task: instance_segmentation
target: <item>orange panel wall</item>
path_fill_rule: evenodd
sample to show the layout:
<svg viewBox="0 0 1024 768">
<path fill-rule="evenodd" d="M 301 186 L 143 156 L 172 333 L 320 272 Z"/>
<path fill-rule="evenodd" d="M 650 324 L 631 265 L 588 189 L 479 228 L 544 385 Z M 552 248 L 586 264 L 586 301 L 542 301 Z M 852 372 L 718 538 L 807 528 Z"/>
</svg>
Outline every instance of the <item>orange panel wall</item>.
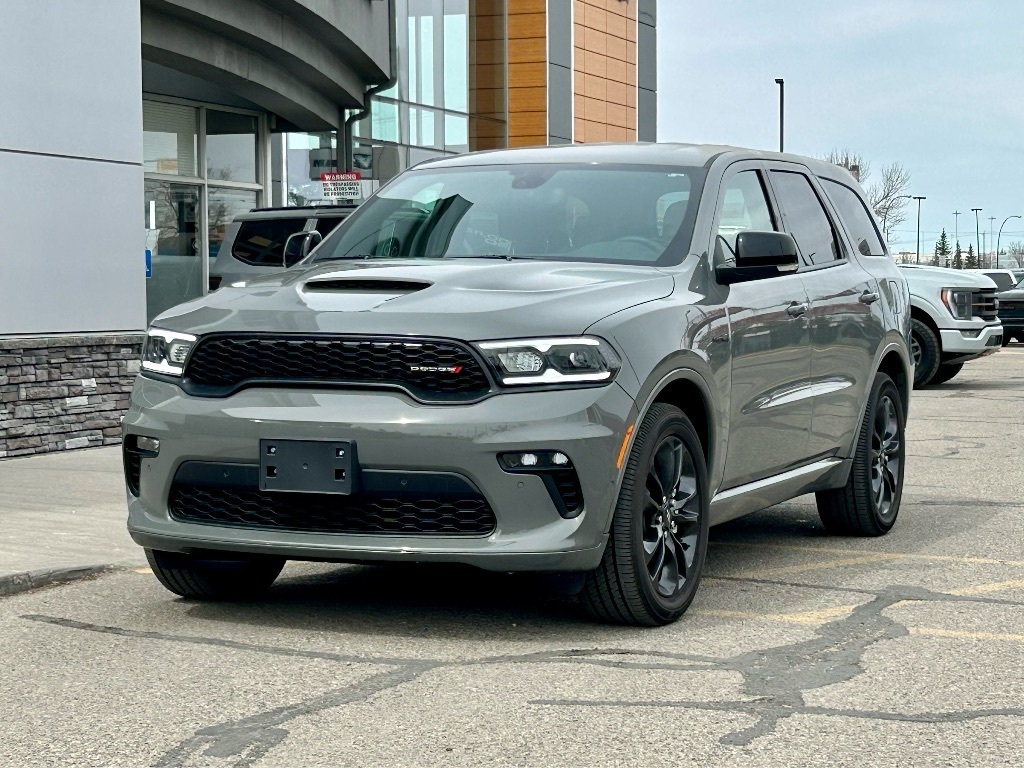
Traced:
<svg viewBox="0 0 1024 768">
<path fill-rule="evenodd" d="M 508 58 L 508 137 L 509 147 L 547 144 L 547 23 L 546 0 L 507 0 Z"/>
<path fill-rule="evenodd" d="M 576 142 L 635 141 L 637 136 L 637 0 L 574 0 L 574 138 Z"/>
</svg>

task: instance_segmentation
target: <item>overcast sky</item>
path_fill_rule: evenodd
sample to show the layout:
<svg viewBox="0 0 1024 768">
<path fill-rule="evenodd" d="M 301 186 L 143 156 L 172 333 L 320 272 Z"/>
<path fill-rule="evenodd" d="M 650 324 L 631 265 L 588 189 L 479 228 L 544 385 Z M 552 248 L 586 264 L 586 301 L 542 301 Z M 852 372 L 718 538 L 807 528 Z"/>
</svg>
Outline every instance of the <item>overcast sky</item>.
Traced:
<svg viewBox="0 0 1024 768">
<path fill-rule="evenodd" d="M 659 140 L 722 143 L 765 149 L 778 149 L 778 77 L 785 78 L 785 149 L 799 154 L 819 156 L 834 147 L 847 147 L 870 160 L 875 177 L 880 166 L 897 160 L 911 172 L 910 194 L 927 196 L 921 212 L 921 251 L 930 254 L 943 226 L 953 238 L 954 211 L 960 211 L 959 232 L 964 251 L 975 238 L 974 207 L 981 207 L 981 230 L 988 231 L 992 215 L 996 232 L 1005 216 L 1024 213 L 1024 1 L 1011 0 L 848 0 L 839 3 L 805 0 L 724 0 L 660 0 L 658 7 Z M 893 235 L 891 250 L 916 250 L 916 202 L 907 219 Z M 1003 229 L 1002 243 L 1024 239 L 1024 220 L 1010 220 Z"/>
</svg>

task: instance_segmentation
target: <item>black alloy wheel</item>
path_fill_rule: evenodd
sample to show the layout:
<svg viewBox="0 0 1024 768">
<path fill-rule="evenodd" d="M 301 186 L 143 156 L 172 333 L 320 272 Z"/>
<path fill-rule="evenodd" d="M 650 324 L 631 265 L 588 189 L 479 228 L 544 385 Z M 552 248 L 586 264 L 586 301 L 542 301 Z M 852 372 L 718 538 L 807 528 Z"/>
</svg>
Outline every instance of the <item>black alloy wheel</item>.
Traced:
<svg viewBox="0 0 1024 768">
<path fill-rule="evenodd" d="M 879 373 L 874 380 L 869 401 L 864 413 L 856 443 L 849 477 L 843 487 L 815 493 L 819 515 L 827 531 L 841 535 L 880 536 L 888 532 L 896 522 L 902 494 L 905 460 L 905 416 L 899 391 L 887 374 Z"/>
<path fill-rule="evenodd" d="M 895 517 L 895 505 L 901 486 L 903 445 L 900 421 L 897 415 L 897 407 L 889 393 L 883 393 L 876 407 L 872 424 L 871 445 L 871 485 L 876 513 L 883 520 L 889 520 Z"/>
<path fill-rule="evenodd" d="M 700 529 L 700 503 L 697 486 L 697 475 L 693 457 L 679 437 L 671 433 L 664 438 L 655 450 L 647 474 L 644 497 L 643 546 L 648 576 L 657 592 L 665 598 L 673 599 L 685 589 L 687 577 L 693 575 L 694 561 Z"/>
<path fill-rule="evenodd" d="M 690 420 L 680 409 L 665 403 L 655 403 L 641 421 L 628 458 L 605 552 L 598 569 L 588 574 L 581 598 L 584 607 L 594 618 L 611 623 L 651 626 L 669 624 L 684 613 L 696 595 L 707 549 L 709 522 L 709 500 L 707 471 L 702 444 Z"/>
</svg>

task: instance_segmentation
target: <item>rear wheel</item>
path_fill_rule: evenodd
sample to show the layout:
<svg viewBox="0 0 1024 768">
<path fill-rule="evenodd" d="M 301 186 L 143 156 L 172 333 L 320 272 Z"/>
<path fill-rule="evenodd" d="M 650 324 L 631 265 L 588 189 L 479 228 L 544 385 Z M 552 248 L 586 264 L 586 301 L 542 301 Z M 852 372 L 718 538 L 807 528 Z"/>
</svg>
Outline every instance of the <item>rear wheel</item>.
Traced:
<svg viewBox="0 0 1024 768">
<path fill-rule="evenodd" d="M 959 373 L 963 367 L 963 363 L 955 363 L 953 364 L 943 364 L 939 366 L 938 370 L 929 383 L 931 385 L 938 385 L 947 382 Z"/>
<path fill-rule="evenodd" d="M 600 566 L 588 575 L 581 597 L 584 607 L 594 618 L 611 623 L 653 626 L 668 624 L 683 614 L 693 600 L 699 582 L 707 548 L 709 511 L 707 472 L 700 440 L 687 416 L 675 406 L 656 402 L 641 423 L 629 459 L 611 527 L 611 535 Z"/>
<path fill-rule="evenodd" d="M 281 572 L 285 563 L 285 558 L 266 556 L 249 556 L 232 553 L 211 552 L 200 556 L 146 549 L 146 556 L 154 574 L 163 586 L 170 591 L 183 597 L 204 600 L 231 600 L 255 597 L 267 590 Z"/>
<path fill-rule="evenodd" d="M 878 373 L 875 378 L 858 437 L 849 478 L 844 488 L 818 492 L 816 498 L 820 518 L 830 533 L 847 535 L 878 536 L 885 534 L 893 527 L 898 514 L 902 492 L 905 460 L 904 415 L 900 394 L 893 382 L 886 374 Z"/>
<path fill-rule="evenodd" d="M 930 327 L 920 320 L 913 319 L 911 333 L 911 349 L 915 365 L 914 388 L 920 388 L 929 383 L 938 370 L 941 360 L 941 349 L 938 337 Z"/>
</svg>

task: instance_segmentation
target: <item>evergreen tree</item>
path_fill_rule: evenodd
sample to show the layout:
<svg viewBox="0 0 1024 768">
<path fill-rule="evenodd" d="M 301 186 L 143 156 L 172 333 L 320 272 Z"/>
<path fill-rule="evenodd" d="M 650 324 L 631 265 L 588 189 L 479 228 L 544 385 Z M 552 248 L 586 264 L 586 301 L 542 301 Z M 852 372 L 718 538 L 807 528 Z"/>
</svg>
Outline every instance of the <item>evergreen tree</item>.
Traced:
<svg viewBox="0 0 1024 768">
<path fill-rule="evenodd" d="M 964 267 L 963 255 L 959 241 L 957 241 L 952 263 L 952 267 L 956 269 L 963 269 Z"/>
<path fill-rule="evenodd" d="M 964 268 L 969 269 L 974 269 L 978 268 L 978 261 L 973 249 L 973 244 L 969 244 L 968 252 L 964 261 Z"/>
<path fill-rule="evenodd" d="M 935 246 L 933 261 L 933 266 L 948 266 L 951 250 L 948 241 L 948 237 L 944 228 Z"/>
</svg>

